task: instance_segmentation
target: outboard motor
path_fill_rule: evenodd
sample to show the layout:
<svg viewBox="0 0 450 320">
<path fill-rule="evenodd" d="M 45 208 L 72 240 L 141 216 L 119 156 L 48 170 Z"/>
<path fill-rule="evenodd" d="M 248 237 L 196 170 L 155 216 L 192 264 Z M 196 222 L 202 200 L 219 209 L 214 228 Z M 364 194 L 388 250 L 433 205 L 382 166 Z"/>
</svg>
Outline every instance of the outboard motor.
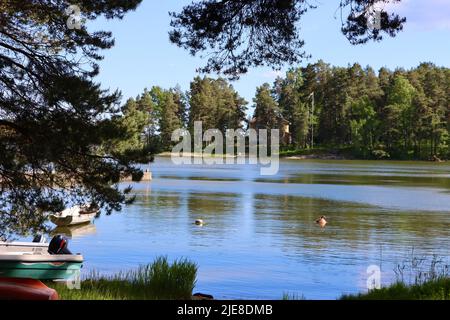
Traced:
<svg viewBox="0 0 450 320">
<path fill-rule="evenodd" d="M 69 251 L 68 246 L 68 240 L 62 236 L 60 235 L 56 235 L 51 241 L 49 245 L 48 250 L 49 254 L 54 255 L 68 255 L 73 254 Z"/>
</svg>

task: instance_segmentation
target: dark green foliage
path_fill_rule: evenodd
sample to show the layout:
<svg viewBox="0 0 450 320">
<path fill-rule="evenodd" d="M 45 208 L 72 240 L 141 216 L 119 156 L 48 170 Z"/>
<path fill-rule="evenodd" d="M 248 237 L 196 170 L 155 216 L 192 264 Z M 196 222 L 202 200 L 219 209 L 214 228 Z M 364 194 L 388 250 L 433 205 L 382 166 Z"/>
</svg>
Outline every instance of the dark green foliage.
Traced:
<svg viewBox="0 0 450 320">
<path fill-rule="evenodd" d="M 260 87 L 258 87 L 256 91 L 256 95 L 253 102 L 254 102 L 255 111 L 254 114 L 255 125 L 255 129 L 279 129 L 280 126 L 279 121 L 281 114 L 277 103 L 272 95 L 272 92 L 269 84 L 265 83 Z"/>
<path fill-rule="evenodd" d="M 184 113 L 185 103 L 182 99 L 181 93 L 174 90 L 170 90 L 168 91 L 164 91 L 164 94 L 160 102 L 160 110 L 161 114 L 159 124 L 160 122 L 160 134 L 162 147 L 164 151 L 170 150 L 174 143 L 171 141 L 172 133 L 176 130 L 184 127 L 185 119 Z"/>
<path fill-rule="evenodd" d="M 171 140 L 172 134 L 175 130 L 183 128 L 193 131 L 195 121 L 202 121 L 204 130 L 217 129 L 224 133 L 229 129 L 233 130 L 244 127 L 245 115 L 247 102 L 243 99 L 225 79 L 220 78 L 216 79 L 196 77 L 191 83 L 189 92 L 183 93 L 179 87 L 167 90 L 160 87 L 152 87 L 150 91 L 145 90 L 143 94 L 137 98 L 136 103 L 138 109 L 149 113 L 149 122 L 142 134 L 147 137 L 147 144 L 152 147 L 152 151 L 170 151 L 174 144 Z"/>
<path fill-rule="evenodd" d="M 389 88 L 387 94 L 387 104 L 384 108 L 384 124 L 383 122 L 384 139 L 386 143 L 387 149 L 395 151 L 404 151 L 409 150 L 409 143 L 414 124 L 414 118 L 412 101 L 415 95 L 415 89 L 403 75 L 396 75 L 393 80 L 392 84 Z"/>
<path fill-rule="evenodd" d="M 312 147 L 309 139 L 314 133 L 316 144 L 340 149 L 351 147 L 353 155 L 359 158 L 374 159 L 425 159 L 448 158 L 449 154 L 450 99 L 449 70 L 427 63 L 422 64 L 417 68 L 407 71 L 399 69 L 394 72 L 382 68 L 377 75 L 370 67 L 363 68 L 358 64 L 346 67 L 333 67 L 320 62 L 288 71 L 285 78 L 280 78 L 275 81 L 273 88 L 265 87 L 266 92 L 272 91 L 277 103 L 270 108 L 278 109 L 291 126 L 292 144 L 290 148 L 299 150 Z M 314 114 L 311 113 L 311 93 L 315 96 Z M 261 117 L 270 117 L 271 110 L 263 110 Z M 266 118 L 267 127 L 273 126 Z"/>
<path fill-rule="evenodd" d="M 321 61 L 303 67 L 290 69 L 283 78 L 277 78 L 272 86 L 265 84 L 257 88 L 254 104 L 255 109 L 250 127 L 258 129 L 281 129 L 281 123 L 289 122 L 291 144 L 285 145 L 289 139 L 283 140 L 283 154 L 311 155 L 307 150 L 327 150 L 339 157 L 350 157 L 366 159 L 449 159 L 450 95 L 450 70 L 425 63 L 414 69 L 391 71 L 383 67 L 377 74 L 371 67 L 362 68 L 358 63 L 344 67 L 333 67 Z M 244 128 L 246 103 L 226 80 L 196 77 L 191 83 L 190 91 L 184 94 L 178 89 L 166 90 L 156 86 L 141 96 L 150 95 L 150 113 L 151 141 L 157 141 L 159 150 L 169 151 L 174 144 L 170 140 L 173 129 L 186 128 L 192 131 L 195 121 L 203 121 L 203 130 L 218 129 L 224 133 L 229 129 Z"/>
<path fill-rule="evenodd" d="M 283 116 L 290 124 L 290 130 L 295 137 L 295 146 L 298 148 L 304 148 L 308 146 L 309 142 L 309 134 L 310 124 L 313 120 L 309 103 L 310 101 L 310 96 L 305 94 L 306 93 L 305 86 L 309 85 L 308 79 L 304 79 L 302 70 L 298 69 L 296 70 L 291 70 L 286 74 L 286 78 L 279 81 L 279 93 L 278 100 Z"/>
<path fill-rule="evenodd" d="M 89 32 L 83 23 L 80 29 L 68 29 L 67 1 L 11 1 L 0 2 L 0 186 L 1 190 L 0 205 L 0 236 L 41 230 L 45 220 L 43 211 L 58 211 L 70 201 L 79 203 L 94 202 L 105 208 L 107 213 L 120 209 L 121 205 L 127 202 L 125 194 L 110 184 L 118 181 L 120 175 L 128 175 L 139 170 L 131 166 L 137 154 L 142 155 L 143 151 L 104 153 L 104 146 L 111 146 L 129 134 L 128 130 L 113 118 L 121 112 L 118 103 L 120 96 L 118 92 L 110 93 L 101 89 L 92 79 L 98 72 L 97 61 L 101 59 L 99 51 L 113 47 L 114 42 L 109 32 Z M 122 18 L 125 13 L 136 8 L 141 0 L 125 1 L 78 1 L 83 19 L 94 20 L 101 16 L 108 18 Z"/>
<path fill-rule="evenodd" d="M 180 13 L 171 13 L 172 19 L 171 25 L 173 29 L 170 33 L 170 40 L 175 44 L 187 50 L 193 55 L 201 53 L 208 53 L 209 58 L 206 67 L 199 69 L 203 72 L 222 72 L 232 78 L 238 78 L 240 74 L 247 72 L 249 67 L 267 65 L 276 68 L 286 64 L 294 64 L 308 56 L 303 50 L 304 44 L 300 34 L 300 25 L 301 19 L 309 9 L 314 9 L 316 4 L 303 0 L 200 0 L 185 6 Z M 341 9 L 342 21 L 342 31 L 352 44 L 359 44 L 372 40 L 377 41 L 381 40 L 383 33 L 393 37 L 401 30 L 406 20 L 395 14 L 381 13 L 379 28 L 371 28 L 368 19 L 372 7 L 378 4 L 400 2 L 400 0 L 342 0 L 337 5 Z"/>
<path fill-rule="evenodd" d="M 225 134 L 227 129 L 234 129 L 242 128 L 245 119 L 246 101 L 238 95 L 238 94 L 230 84 L 222 78 L 216 79 L 196 77 L 191 83 L 191 89 L 189 93 L 189 119 L 188 128 L 192 131 L 195 121 L 202 121 L 204 130 L 213 129 L 218 129 Z"/>
<path fill-rule="evenodd" d="M 136 153 L 145 149 L 147 145 L 145 140 L 143 137 L 143 133 L 150 121 L 150 116 L 148 112 L 143 110 L 142 106 L 139 104 L 140 100 L 129 99 L 123 107 L 121 116 L 117 116 L 113 118 L 117 126 L 121 128 L 124 134 L 111 145 L 104 145 L 107 154 L 118 155 Z M 144 158 L 136 158 L 136 162 L 147 163 L 148 161 L 148 155 L 145 151 L 142 155 Z M 147 158 L 145 158 L 146 154 Z"/>
</svg>

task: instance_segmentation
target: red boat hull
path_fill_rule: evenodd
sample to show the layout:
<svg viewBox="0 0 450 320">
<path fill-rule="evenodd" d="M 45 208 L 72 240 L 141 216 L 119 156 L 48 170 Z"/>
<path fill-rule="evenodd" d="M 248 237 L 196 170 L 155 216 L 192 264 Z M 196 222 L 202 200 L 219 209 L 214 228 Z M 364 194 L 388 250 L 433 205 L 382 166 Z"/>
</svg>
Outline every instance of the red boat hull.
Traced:
<svg viewBox="0 0 450 320">
<path fill-rule="evenodd" d="M 0 300 L 32 300 L 36 301 L 53 300 L 59 300 L 57 292 L 53 289 L 49 288 L 39 280 L 24 279 L 0 278 Z"/>
</svg>

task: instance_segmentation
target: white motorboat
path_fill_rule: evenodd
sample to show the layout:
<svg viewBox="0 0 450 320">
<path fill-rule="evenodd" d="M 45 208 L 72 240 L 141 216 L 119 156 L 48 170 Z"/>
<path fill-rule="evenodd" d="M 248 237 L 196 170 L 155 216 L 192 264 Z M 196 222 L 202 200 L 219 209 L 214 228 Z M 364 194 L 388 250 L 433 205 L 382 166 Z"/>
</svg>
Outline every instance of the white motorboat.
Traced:
<svg viewBox="0 0 450 320">
<path fill-rule="evenodd" d="M 83 224 L 91 223 L 98 213 L 99 212 L 99 208 L 95 206 L 89 206 L 76 206 L 67 209 L 57 214 L 50 215 L 50 219 L 53 223 L 59 227 L 64 227 Z"/>
<path fill-rule="evenodd" d="M 83 256 L 76 254 L 72 254 L 67 248 L 67 241 L 60 236 L 56 236 L 50 244 L 46 243 L 1 242 L 0 243 L 0 278 L 15 278 L 45 280 L 61 280 L 70 278 L 81 269 L 83 261 Z"/>
</svg>

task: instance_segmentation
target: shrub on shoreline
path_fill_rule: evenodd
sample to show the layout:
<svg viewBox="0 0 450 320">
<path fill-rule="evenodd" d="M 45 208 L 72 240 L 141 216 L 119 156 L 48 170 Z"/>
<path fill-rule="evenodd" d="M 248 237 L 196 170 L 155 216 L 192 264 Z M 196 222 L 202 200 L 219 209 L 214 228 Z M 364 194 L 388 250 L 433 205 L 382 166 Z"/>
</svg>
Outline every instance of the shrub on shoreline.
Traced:
<svg viewBox="0 0 450 320">
<path fill-rule="evenodd" d="M 159 257 L 151 264 L 140 267 L 136 270 L 125 272 L 120 272 L 111 276 L 102 276 L 97 273 L 93 272 L 89 278 L 81 282 L 81 290 L 71 290 L 64 284 L 58 284 L 52 283 L 48 285 L 58 291 L 59 296 L 63 300 L 183 300 L 192 298 L 192 293 L 196 283 L 197 273 L 197 265 L 186 259 L 176 260 L 171 265 L 166 257 Z"/>
<path fill-rule="evenodd" d="M 450 278 L 443 279 L 407 286 L 406 284 L 399 282 L 388 287 L 382 288 L 378 290 L 373 290 L 366 294 L 353 295 L 347 295 L 342 297 L 341 300 L 450 300 Z"/>
</svg>

